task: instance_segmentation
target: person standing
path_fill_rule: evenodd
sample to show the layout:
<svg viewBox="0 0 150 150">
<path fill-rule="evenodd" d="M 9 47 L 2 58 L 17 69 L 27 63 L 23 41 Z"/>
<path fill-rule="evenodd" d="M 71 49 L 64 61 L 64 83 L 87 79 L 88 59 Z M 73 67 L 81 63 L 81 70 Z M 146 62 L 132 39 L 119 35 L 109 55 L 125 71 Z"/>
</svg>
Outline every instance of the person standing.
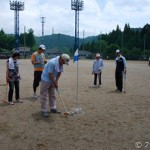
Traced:
<svg viewBox="0 0 150 150">
<path fill-rule="evenodd" d="M 19 60 L 20 55 L 19 51 L 14 51 L 9 59 L 7 60 L 6 65 L 6 81 L 9 85 L 8 100 L 8 101 L 10 105 L 14 105 L 13 98 L 13 93 L 15 87 L 15 96 L 16 102 L 23 102 L 21 99 L 20 101 L 19 85 L 20 76 L 19 71 L 19 63 L 18 58 Z"/>
<path fill-rule="evenodd" d="M 39 85 L 39 84 L 41 80 L 41 75 L 45 65 L 46 61 L 45 55 L 44 52 L 46 50 L 45 45 L 40 45 L 37 51 L 33 53 L 31 57 L 31 61 L 34 67 L 34 73 L 33 88 L 33 93 L 34 91 L 33 96 L 33 98 L 37 98 L 36 90 Z"/>
<path fill-rule="evenodd" d="M 99 81 L 98 86 L 99 87 L 101 87 L 102 83 L 101 82 L 101 77 L 103 68 L 104 64 L 103 66 L 103 61 L 99 53 L 96 54 L 96 59 L 93 63 L 93 67 L 92 74 L 94 74 L 94 87 L 96 87 L 97 85 L 97 76 L 98 78 L 98 83 Z"/>
<path fill-rule="evenodd" d="M 42 74 L 41 79 L 40 91 L 41 103 L 41 113 L 43 117 L 48 117 L 48 114 L 46 106 L 47 95 L 48 95 L 50 110 L 50 112 L 55 113 L 61 113 L 57 110 L 56 105 L 56 100 L 55 93 L 55 89 L 58 90 L 58 81 L 64 69 L 63 70 L 63 65 L 66 64 L 68 65 L 70 60 L 70 56 L 67 54 L 63 54 L 60 56 L 58 56 L 49 60 L 45 66 L 45 67 Z"/>
<path fill-rule="evenodd" d="M 123 73 L 126 74 L 126 61 L 125 57 L 123 57 L 120 50 L 116 50 L 116 52 L 117 56 L 115 62 L 116 60 L 116 68 L 115 73 L 116 87 L 117 87 L 116 91 L 122 92 L 123 86 Z"/>
</svg>

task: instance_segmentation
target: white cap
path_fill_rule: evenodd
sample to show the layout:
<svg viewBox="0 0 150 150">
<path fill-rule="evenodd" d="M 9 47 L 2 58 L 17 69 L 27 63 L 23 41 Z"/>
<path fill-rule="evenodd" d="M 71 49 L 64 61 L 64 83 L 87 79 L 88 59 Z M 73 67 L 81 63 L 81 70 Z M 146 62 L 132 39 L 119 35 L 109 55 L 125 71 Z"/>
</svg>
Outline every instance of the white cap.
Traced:
<svg viewBox="0 0 150 150">
<path fill-rule="evenodd" d="M 97 52 L 96 57 L 100 57 L 100 54 L 98 53 Z"/>
<path fill-rule="evenodd" d="M 120 52 L 119 48 L 117 51 L 116 49 L 116 53 L 120 53 Z"/>
<path fill-rule="evenodd" d="M 39 49 L 46 50 L 45 45 L 41 45 L 40 44 Z"/>
<path fill-rule="evenodd" d="M 64 63 L 68 65 L 70 60 L 70 56 L 67 54 L 63 54 L 62 53 L 61 58 L 66 62 Z"/>
</svg>

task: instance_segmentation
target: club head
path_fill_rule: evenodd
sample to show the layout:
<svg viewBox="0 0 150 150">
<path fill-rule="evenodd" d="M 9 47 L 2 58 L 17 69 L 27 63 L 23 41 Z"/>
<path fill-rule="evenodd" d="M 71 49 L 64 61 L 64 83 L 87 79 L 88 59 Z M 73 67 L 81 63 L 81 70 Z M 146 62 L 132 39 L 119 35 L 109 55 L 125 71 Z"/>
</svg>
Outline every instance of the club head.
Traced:
<svg viewBox="0 0 150 150">
<path fill-rule="evenodd" d="M 71 113 L 68 112 L 64 112 L 64 116 L 67 116 Z"/>
</svg>

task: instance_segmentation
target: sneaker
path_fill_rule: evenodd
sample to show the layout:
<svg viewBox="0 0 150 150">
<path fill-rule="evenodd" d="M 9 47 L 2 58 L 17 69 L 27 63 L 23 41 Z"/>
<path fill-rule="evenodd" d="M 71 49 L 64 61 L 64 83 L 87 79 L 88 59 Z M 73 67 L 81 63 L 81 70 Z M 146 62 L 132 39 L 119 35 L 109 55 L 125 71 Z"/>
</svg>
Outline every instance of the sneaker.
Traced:
<svg viewBox="0 0 150 150">
<path fill-rule="evenodd" d="M 98 85 L 98 87 L 102 87 L 102 85 Z"/>
<path fill-rule="evenodd" d="M 23 103 L 23 100 L 19 99 L 17 99 L 16 102 L 21 103 Z"/>
<path fill-rule="evenodd" d="M 8 103 L 11 105 L 14 105 L 14 102 L 12 101 Z"/>
<path fill-rule="evenodd" d="M 46 118 L 48 117 L 48 113 L 43 111 L 42 110 L 41 115 Z"/>
<path fill-rule="evenodd" d="M 35 92 L 33 95 L 33 98 L 37 99 L 37 96 Z"/>
<path fill-rule="evenodd" d="M 61 112 L 56 109 L 51 109 L 50 112 L 52 113 L 56 113 L 61 114 Z"/>
</svg>

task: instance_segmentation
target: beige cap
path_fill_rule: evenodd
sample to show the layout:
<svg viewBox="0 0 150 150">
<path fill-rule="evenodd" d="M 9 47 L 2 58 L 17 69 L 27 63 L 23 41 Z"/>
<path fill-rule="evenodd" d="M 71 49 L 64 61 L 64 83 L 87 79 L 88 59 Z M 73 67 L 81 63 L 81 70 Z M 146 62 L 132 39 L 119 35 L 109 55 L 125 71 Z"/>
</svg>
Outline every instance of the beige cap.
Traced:
<svg viewBox="0 0 150 150">
<path fill-rule="evenodd" d="M 100 54 L 98 53 L 97 52 L 96 57 L 100 57 Z"/>
<path fill-rule="evenodd" d="M 68 65 L 70 60 L 70 56 L 67 54 L 63 54 L 62 53 L 61 58 L 66 62 L 64 63 Z"/>
</svg>

